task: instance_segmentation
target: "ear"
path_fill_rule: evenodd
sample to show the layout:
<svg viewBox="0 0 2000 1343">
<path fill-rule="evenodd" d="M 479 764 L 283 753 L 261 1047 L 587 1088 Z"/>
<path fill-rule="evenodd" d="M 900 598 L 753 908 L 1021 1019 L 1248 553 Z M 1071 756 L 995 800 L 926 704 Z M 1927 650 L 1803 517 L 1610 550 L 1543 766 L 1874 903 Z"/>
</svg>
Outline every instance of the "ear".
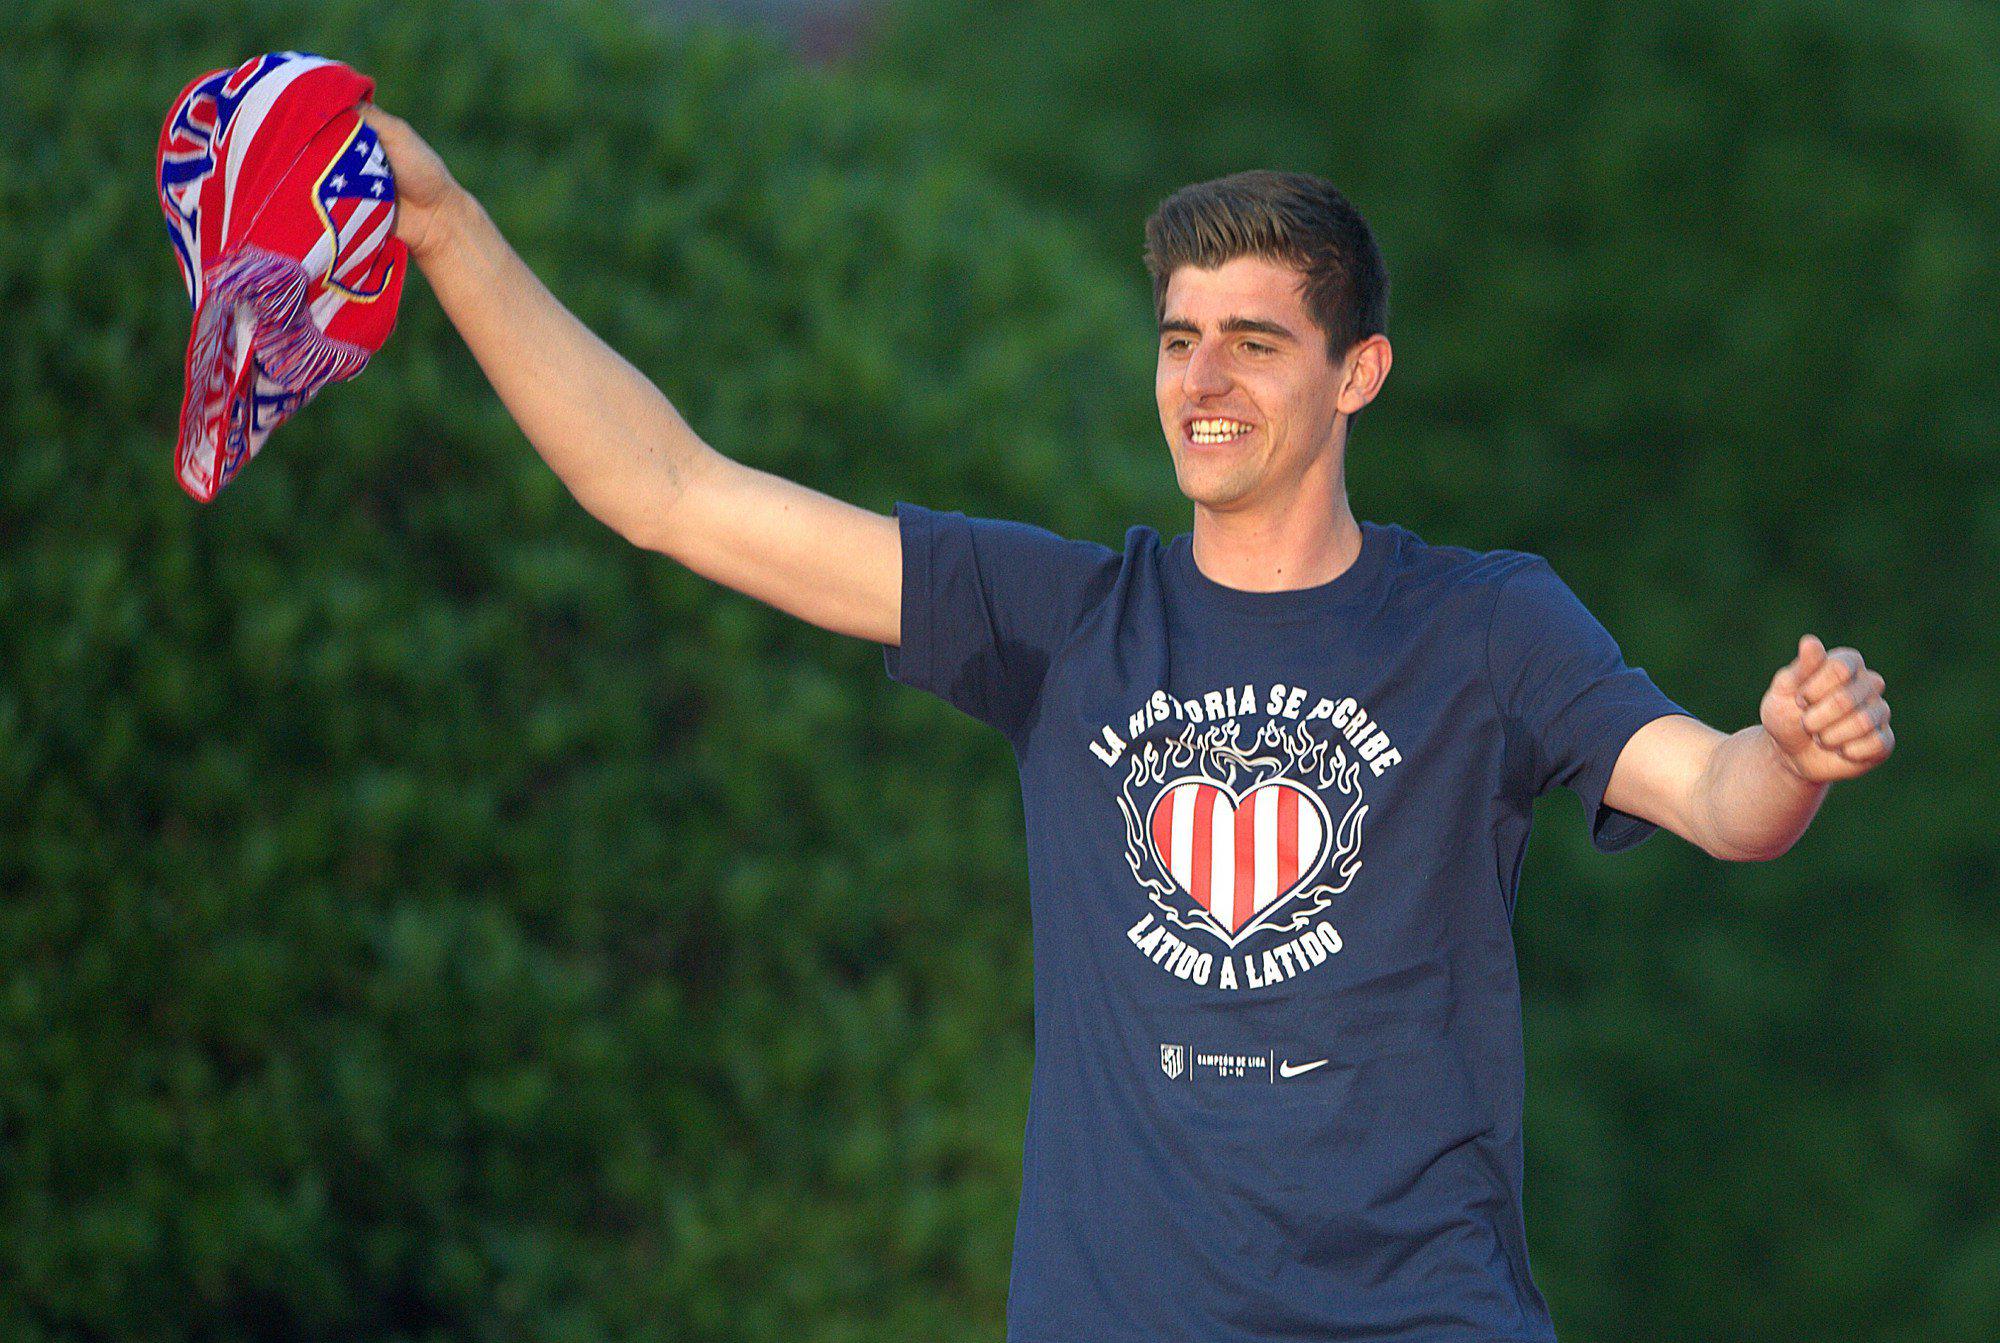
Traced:
<svg viewBox="0 0 2000 1343">
<path fill-rule="evenodd" d="M 1387 377 L 1392 363 L 1392 349 L 1385 335 L 1378 333 L 1357 342 L 1350 350 L 1344 362 L 1346 372 L 1337 403 L 1338 411 L 1351 415 L 1358 412 L 1376 397 Z"/>
</svg>

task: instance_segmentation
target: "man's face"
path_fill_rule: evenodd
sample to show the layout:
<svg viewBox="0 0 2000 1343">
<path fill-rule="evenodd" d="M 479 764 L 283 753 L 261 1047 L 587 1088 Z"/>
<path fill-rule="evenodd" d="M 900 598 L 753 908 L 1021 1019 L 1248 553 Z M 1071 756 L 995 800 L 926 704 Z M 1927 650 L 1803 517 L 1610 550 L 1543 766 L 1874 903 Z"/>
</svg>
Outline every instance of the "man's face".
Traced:
<svg viewBox="0 0 2000 1343">
<path fill-rule="evenodd" d="M 1254 256 L 1241 256 L 1211 270 L 1182 265 L 1169 279 L 1158 346 L 1156 397 L 1181 492 L 1199 504 L 1225 510 L 1287 495 L 1316 461 L 1339 450 L 1335 440 L 1339 396 L 1348 369 L 1328 362 L 1326 333 L 1310 318 L 1301 295 L 1302 275 L 1289 267 Z"/>
</svg>

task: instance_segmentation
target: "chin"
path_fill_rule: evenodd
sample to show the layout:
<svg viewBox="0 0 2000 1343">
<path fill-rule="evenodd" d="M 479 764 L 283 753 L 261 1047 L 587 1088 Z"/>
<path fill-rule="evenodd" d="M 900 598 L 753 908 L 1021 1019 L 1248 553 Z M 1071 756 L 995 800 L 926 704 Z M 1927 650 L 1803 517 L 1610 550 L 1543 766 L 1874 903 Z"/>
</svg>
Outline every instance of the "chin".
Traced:
<svg viewBox="0 0 2000 1343">
<path fill-rule="evenodd" d="M 1209 478 L 1189 479 L 1186 475 L 1177 473 L 1177 483 L 1182 494 L 1191 501 L 1212 509 L 1224 509 L 1240 501 L 1247 492 L 1239 482 Z"/>
<path fill-rule="evenodd" d="M 1226 459 L 1189 462 L 1184 456 L 1173 455 L 1173 463 L 1177 485 L 1181 493 L 1192 501 L 1212 509 L 1226 509 L 1239 504 L 1253 492 L 1258 482 L 1254 463 Z"/>
</svg>

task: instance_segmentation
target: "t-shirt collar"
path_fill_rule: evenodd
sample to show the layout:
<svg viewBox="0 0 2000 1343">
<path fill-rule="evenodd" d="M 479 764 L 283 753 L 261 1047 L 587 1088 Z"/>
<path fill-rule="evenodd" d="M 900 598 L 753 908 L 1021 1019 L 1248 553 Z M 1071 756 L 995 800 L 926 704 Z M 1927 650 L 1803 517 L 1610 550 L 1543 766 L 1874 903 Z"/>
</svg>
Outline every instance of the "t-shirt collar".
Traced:
<svg viewBox="0 0 2000 1343">
<path fill-rule="evenodd" d="M 1328 581 L 1313 586 L 1272 591 L 1253 591 L 1223 585 L 1202 573 L 1193 556 L 1191 533 L 1178 534 L 1168 545 L 1166 560 L 1174 577 L 1197 604 L 1205 609 L 1253 617 L 1289 618 L 1325 614 L 1351 606 L 1367 592 L 1396 542 L 1390 527 L 1357 518 L 1362 538 L 1361 552 L 1348 568 Z"/>
</svg>

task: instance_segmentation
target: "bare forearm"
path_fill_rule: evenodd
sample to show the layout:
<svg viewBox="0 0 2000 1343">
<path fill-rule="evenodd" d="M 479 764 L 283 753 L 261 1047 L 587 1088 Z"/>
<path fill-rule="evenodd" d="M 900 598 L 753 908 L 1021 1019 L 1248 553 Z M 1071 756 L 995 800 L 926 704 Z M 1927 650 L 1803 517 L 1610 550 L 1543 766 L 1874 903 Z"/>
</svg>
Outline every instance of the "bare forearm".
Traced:
<svg viewBox="0 0 2000 1343">
<path fill-rule="evenodd" d="M 1699 788 L 1706 841 L 1702 846 L 1717 857 L 1735 860 L 1768 860 L 1786 853 L 1812 821 L 1827 791 L 1826 784 L 1806 782 L 1784 764 L 1782 753 L 1764 726 L 1756 725 L 1732 734 L 1717 744 Z"/>
<path fill-rule="evenodd" d="M 463 191 L 454 196 L 444 237 L 418 263 L 441 304 L 526 437 L 588 512 L 630 539 L 659 533 L 661 518 L 710 450 L 651 382 L 564 307 L 516 253 L 475 198 Z"/>
</svg>

